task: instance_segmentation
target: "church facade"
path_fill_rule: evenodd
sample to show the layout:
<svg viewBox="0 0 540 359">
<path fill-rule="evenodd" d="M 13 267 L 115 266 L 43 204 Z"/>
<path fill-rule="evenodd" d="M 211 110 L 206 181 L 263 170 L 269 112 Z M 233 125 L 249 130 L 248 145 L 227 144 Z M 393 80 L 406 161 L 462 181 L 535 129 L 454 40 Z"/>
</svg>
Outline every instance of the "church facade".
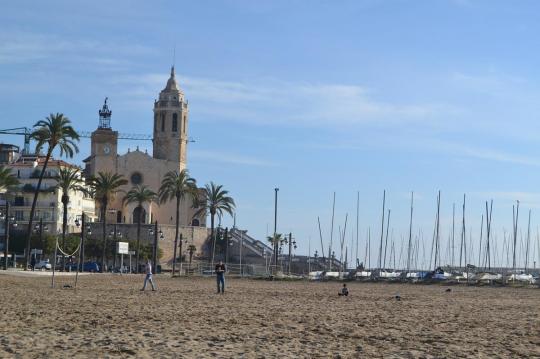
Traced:
<svg viewBox="0 0 540 359">
<path fill-rule="evenodd" d="M 153 132 L 153 151 L 152 156 L 138 149 L 122 154 L 118 154 L 118 132 L 111 127 L 111 119 L 112 113 L 107 104 L 107 98 L 99 114 L 99 126 L 91 135 L 91 154 L 85 161 L 85 171 L 87 176 L 95 176 L 100 172 L 119 173 L 129 182 L 121 190 L 126 192 L 136 185 L 145 185 L 157 193 L 165 174 L 170 171 L 179 171 L 186 169 L 187 163 L 188 125 L 189 121 L 189 105 L 176 80 L 173 66 L 165 88 L 160 93 L 158 99 L 154 101 Z M 144 223 L 152 223 L 156 221 L 161 225 L 175 225 L 175 200 L 163 204 L 153 203 L 145 203 L 142 215 Z M 123 204 L 123 192 L 120 192 L 109 206 L 107 217 L 108 223 L 123 223 L 130 224 L 135 223 L 138 216 L 138 210 L 135 204 Z M 194 217 L 195 210 L 192 201 L 187 199 L 181 204 L 180 213 L 180 222 L 181 226 L 206 227 L 206 216 Z"/>
</svg>

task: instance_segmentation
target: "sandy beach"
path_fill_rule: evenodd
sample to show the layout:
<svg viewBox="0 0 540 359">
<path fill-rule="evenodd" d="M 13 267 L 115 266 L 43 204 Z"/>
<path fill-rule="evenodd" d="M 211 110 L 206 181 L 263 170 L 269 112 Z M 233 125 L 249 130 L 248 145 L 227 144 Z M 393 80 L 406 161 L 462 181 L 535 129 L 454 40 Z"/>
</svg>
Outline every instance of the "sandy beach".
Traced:
<svg viewBox="0 0 540 359">
<path fill-rule="evenodd" d="M 338 283 L 278 282 L 244 279 L 228 279 L 225 295 L 216 295 L 214 278 L 170 278 L 164 274 L 156 277 L 158 292 L 140 292 L 143 275 L 96 275 L 80 276 L 78 289 L 49 289 L 50 278 L 0 275 L 0 311 L 3 324 L 0 330 L 0 357 L 41 358 L 63 357 L 124 358 L 176 357 L 191 358 L 211 357 L 222 358 L 237 357 L 254 358 L 287 357 L 400 358 L 493 358 L 540 357 L 540 289 L 453 287 L 450 293 L 445 286 L 357 283 L 349 283 L 351 295 L 345 298 L 337 297 Z M 58 284 L 73 283 L 72 279 L 61 278 Z M 393 299 L 397 292 L 402 297 L 401 302 Z"/>
</svg>

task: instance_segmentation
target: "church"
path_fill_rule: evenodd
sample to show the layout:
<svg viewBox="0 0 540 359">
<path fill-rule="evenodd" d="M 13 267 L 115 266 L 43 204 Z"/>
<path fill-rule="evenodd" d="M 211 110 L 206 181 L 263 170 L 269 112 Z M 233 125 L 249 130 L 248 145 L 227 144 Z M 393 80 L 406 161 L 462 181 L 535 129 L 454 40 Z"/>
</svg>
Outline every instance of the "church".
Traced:
<svg viewBox="0 0 540 359">
<path fill-rule="evenodd" d="M 165 174 L 170 171 L 180 171 L 187 168 L 187 155 L 189 112 L 188 102 L 179 86 L 175 77 L 175 70 L 173 66 L 168 80 L 165 87 L 160 93 L 158 99 L 154 101 L 153 115 L 153 151 L 152 156 L 138 149 L 122 154 L 118 154 L 118 132 L 113 129 L 111 125 L 112 112 L 109 108 L 106 100 L 99 112 L 99 126 L 91 135 L 91 155 L 84 160 L 85 166 L 85 173 L 87 177 L 96 176 L 100 171 L 121 174 L 129 183 L 120 189 L 126 192 L 136 185 L 145 185 L 157 193 Z M 175 225 L 175 200 L 163 204 L 153 203 L 146 203 L 142 211 L 143 223 L 152 223 L 156 221 L 161 225 Z M 107 217 L 108 223 L 120 223 L 131 224 L 136 223 L 139 214 L 135 204 L 123 204 L 123 196 L 120 192 L 109 206 Z M 180 225 L 192 227 L 206 227 L 206 216 L 194 217 L 196 209 L 192 208 L 192 201 L 187 199 L 181 204 L 180 213 Z"/>
</svg>

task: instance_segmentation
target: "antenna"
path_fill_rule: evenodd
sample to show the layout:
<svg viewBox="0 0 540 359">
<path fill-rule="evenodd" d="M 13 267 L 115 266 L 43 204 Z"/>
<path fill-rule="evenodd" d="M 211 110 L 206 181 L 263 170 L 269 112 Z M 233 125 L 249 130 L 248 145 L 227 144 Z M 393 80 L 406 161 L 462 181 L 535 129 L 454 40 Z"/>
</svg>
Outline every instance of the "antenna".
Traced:
<svg viewBox="0 0 540 359">
<path fill-rule="evenodd" d="M 175 42 L 173 49 L 173 61 L 172 65 L 174 68 L 175 64 L 175 56 L 176 44 Z"/>
</svg>

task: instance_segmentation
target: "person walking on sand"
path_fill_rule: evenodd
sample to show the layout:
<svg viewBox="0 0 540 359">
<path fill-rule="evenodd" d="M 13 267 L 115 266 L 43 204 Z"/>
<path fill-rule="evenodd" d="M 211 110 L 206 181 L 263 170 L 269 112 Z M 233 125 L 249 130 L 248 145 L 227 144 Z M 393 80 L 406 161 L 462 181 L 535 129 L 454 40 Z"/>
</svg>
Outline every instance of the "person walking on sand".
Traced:
<svg viewBox="0 0 540 359">
<path fill-rule="evenodd" d="M 152 292 L 156 290 L 155 285 L 153 280 L 152 269 L 152 264 L 149 259 L 147 259 L 145 267 L 145 272 L 146 274 L 143 287 L 140 291 L 144 291 L 146 288 L 148 282 L 150 282 L 152 288 Z"/>
<path fill-rule="evenodd" d="M 222 261 L 218 261 L 220 262 L 215 266 L 215 270 L 217 283 L 217 291 L 218 295 L 219 293 L 224 294 L 225 283 L 225 279 L 224 277 L 226 269 L 226 268 Z"/>
</svg>

